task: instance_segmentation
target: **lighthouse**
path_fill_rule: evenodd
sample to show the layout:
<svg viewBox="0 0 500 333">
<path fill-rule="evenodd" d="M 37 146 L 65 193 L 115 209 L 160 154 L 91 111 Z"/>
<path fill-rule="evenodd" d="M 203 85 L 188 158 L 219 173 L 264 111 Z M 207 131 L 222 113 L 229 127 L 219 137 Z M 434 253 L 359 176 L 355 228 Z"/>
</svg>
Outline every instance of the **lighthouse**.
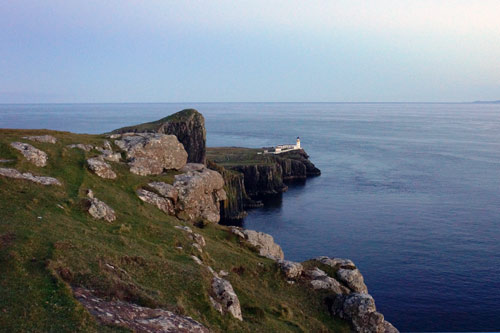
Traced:
<svg viewBox="0 0 500 333">
<path fill-rule="evenodd" d="M 297 137 L 296 142 L 296 149 L 301 149 L 300 138 L 301 137 Z"/>
</svg>

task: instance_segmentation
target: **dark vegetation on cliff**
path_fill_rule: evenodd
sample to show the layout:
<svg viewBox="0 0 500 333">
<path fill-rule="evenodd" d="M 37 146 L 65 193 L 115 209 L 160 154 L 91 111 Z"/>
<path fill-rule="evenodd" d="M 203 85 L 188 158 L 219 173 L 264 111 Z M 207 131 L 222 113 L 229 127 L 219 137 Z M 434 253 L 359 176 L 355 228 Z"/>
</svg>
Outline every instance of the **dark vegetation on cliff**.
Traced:
<svg viewBox="0 0 500 333">
<path fill-rule="evenodd" d="M 172 171 L 156 176 L 140 176 L 130 173 L 126 164 L 110 162 L 118 177 L 113 180 L 105 180 L 88 171 L 85 166 L 85 160 L 99 153 L 94 150 L 88 152 L 78 149 L 69 149 L 65 145 L 77 143 L 98 145 L 103 143 L 104 136 L 40 130 L 0 130 L 0 160 L 11 160 L 0 164 L 1 168 L 15 168 L 24 172 L 54 177 L 62 182 L 63 186 L 44 186 L 23 180 L 0 177 L 0 329 L 6 332 L 123 332 L 128 330 L 117 326 L 106 326 L 96 321 L 73 296 L 71 287 L 86 287 L 105 299 L 118 299 L 150 307 L 159 307 L 190 316 L 215 332 L 301 332 L 350 331 L 347 324 L 330 316 L 324 303 L 324 297 L 302 286 L 288 284 L 273 261 L 259 256 L 253 248 L 242 242 L 224 227 L 216 224 L 205 224 L 202 229 L 163 213 L 155 207 L 141 201 L 135 193 L 138 188 L 152 181 L 172 182 L 176 172 Z M 209 299 L 211 276 L 206 270 L 191 259 L 191 254 L 197 254 L 217 271 L 224 270 L 230 272 L 228 277 L 241 303 L 244 321 L 240 322 L 228 315 L 222 316 L 214 310 Z M 22 136 L 48 134 L 58 138 L 57 144 L 29 142 L 34 146 L 46 152 L 48 156 L 48 165 L 42 168 L 32 165 L 8 144 L 13 141 L 23 141 Z M 93 219 L 84 209 L 86 192 L 90 187 L 95 195 L 115 209 L 117 219 L 112 223 Z M 175 225 L 188 225 L 205 238 L 207 243 L 202 254 L 195 251 L 185 232 L 174 228 Z M 241 185 L 241 177 L 233 171 L 227 169 L 225 179 L 234 178 L 234 189 Z M 239 200 L 246 200 L 245 195 L 234 191 Z"/>
<path fill-rule="evenodd" d="M 188 162 L 193 163 L 205 163 L 206 135 L 205 123 L 203 115 L 194 109 L 186 109 L 156 121 L 121 128 L 111 132 L 118 134 L 130 132 L 140 133 L 141 132 L 152 132 L 175 135 L 183 145 L 188 154 Z"/>
</svg>

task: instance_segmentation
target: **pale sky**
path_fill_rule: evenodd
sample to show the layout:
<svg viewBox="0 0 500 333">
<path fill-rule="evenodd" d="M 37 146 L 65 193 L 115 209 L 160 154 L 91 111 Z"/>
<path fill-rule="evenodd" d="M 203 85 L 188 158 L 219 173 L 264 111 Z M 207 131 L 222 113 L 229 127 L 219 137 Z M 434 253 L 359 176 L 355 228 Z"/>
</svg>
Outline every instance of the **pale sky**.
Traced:
<svg viewBox="0 0 500 333">
<path fill-rule="evenodd" d="M 182 1 L 72 0 L 50 1 L 0 0 L 0 103 L 96 102 L 329 102 L 463 101 L 500 99 L 500 1 L 379 0 L 367 1 L 271 1 Z"/>
</svg>

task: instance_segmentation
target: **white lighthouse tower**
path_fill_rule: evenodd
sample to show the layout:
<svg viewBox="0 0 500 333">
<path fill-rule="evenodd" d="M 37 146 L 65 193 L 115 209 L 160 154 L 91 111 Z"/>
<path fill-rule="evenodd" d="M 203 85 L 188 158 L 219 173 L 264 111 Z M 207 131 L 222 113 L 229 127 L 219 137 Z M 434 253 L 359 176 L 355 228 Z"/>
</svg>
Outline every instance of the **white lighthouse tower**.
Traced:
<svg viewBox="0 0 500 333">
<path fill-rule="evenodd" d="M 301 149 L 300 137 L 297 137 L 296 141 L 296 145 L 295 148 L 297 149 Z"/>
</svg>

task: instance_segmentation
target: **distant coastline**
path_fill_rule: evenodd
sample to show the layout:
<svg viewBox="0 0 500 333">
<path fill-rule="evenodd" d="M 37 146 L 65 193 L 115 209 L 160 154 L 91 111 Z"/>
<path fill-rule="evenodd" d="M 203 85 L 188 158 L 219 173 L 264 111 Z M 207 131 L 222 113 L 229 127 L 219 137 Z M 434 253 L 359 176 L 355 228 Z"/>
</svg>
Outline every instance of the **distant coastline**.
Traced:
<svg viewBox="0 0 500 333">
<path fill-rule="evenodd" d="M 477 104 L 500 104 L 500 100 L 496 100 L 492 101 L 475 101 L 472 103 Z"/>
</svg>

